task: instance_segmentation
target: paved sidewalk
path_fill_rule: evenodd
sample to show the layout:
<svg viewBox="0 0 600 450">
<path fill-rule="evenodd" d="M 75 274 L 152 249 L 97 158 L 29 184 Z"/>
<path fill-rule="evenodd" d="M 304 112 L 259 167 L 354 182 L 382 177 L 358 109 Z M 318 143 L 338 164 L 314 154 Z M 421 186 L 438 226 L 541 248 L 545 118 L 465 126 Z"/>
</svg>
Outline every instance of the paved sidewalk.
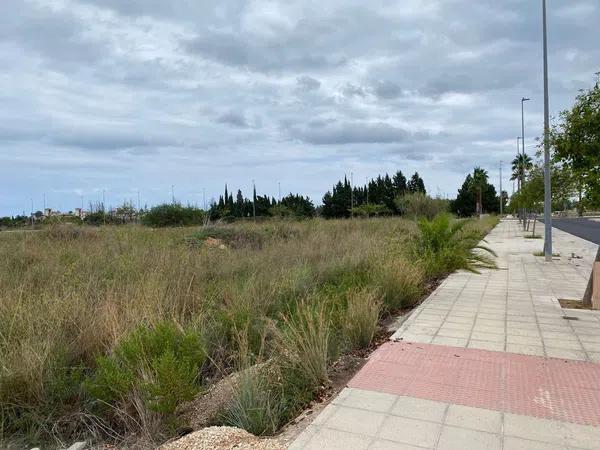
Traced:
<svg viewBox="0 0 600 450">
<path fill-rule="evenodd" d="M 543 240 L 525 239 L 516 221 L 504 221 L 487 236 L 488 245 L 498 253 L 497 263 L 501 270 L 486 271 L 482 274 L 456 273 L 447 278 L 411 316 L 386 344 L 376 351 L 362 370 L 290 447 L 296 449 L 385 449 L 600 449 L 600 312 L 562 309 L 557 298 L 578 299 L 583 295 L 597 246 L 554 228 L 554 250 L 562 255 L 550 264 L 532 254 L 542 248 Z"/>
</svg>

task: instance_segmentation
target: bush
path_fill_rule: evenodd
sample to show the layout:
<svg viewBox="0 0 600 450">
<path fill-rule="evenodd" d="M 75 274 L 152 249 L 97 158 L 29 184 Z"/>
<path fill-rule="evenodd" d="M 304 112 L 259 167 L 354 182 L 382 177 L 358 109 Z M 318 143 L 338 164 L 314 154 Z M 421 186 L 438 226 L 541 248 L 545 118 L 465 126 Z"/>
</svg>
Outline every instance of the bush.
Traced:
<svg viewBox="0 0 600 450">
<path fill-rule="evenodd" d="M 418 192 L 400 196 L 395 199 L 395 203 L 400 213 L 411 219 L 426 218 L 430 220 L 439 214 L 447 212 L 449 208 L 449 203 L 447 200 L 439 198 L 432 198 L 423 193 Z"/>
<path fill-rule="evenodd" d="M 163 322 L 151 328 L 141 326 L 119 343 L 111 355 L 98 357 L 97 362 L 97 369 L 93 377 L 85 382 L 85 387 L 92 397 L 108 404 L 127 404 L 135 394 L 140 393 L 145 406 L 148 410 L 168 415 L 172 414 L 179 402 L 192 399 L 199 390 L 199 374 L 206 357 L 202 339 L 199 333 L 193 330 L 181 330 L 172 322 Z"/>
<path fill-rule="evenodd" d="M 426 274 L 430 276 L 440 276 L 461 269 L 477 273 L 479 268 L 496 268 L 495 263 L 485 253 L 496 255 L 490 248 L 480 245 L 481 233 L 477 228 L 468 228 L 470 221 L 466 220 L 454 221 L 449 214 L 442 214 L 431 220 L 423 219 L 417 224 L 421 235 L 417 238 L 414 250 L 414 255 L 420 258 L 424 266 Z"/>
<path fill-rule="evenodd" d="M 352 349 L 362 349 L 369 346 L 376 331 L 380 312 L 382 304 L 380 294 L 376 291 L 363 289 L 363 290 L 354 289 L 347 293 L 347 307 L 345 313 L 342 317 L 342 324 L 344 336 Z"/>
<path fill-rule="evenodd" d="M 190 206 L 183 206 L 177 203 L 172 204 L 164 204 L 151 208 L 143 217 L 141 222 L 145 225 L 155 227 L 182 226 L 200 225 L 204 222 L 205 214 L 203 210 Z"/>
</svg>

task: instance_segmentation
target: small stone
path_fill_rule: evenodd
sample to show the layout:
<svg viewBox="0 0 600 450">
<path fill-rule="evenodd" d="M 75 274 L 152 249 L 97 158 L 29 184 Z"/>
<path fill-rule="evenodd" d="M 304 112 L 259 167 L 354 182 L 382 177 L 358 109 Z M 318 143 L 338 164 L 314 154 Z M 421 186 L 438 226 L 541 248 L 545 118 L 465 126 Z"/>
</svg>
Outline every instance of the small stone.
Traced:
<svg viewBox="0 0 600 450">
<path fill-rule="evenodd" d="M 87 443 L 84 441 L 79 441 L 81 442 L 77 442 L 71 445 L 67 450 L 85 450 L 87 447 Z"/>
</svg>

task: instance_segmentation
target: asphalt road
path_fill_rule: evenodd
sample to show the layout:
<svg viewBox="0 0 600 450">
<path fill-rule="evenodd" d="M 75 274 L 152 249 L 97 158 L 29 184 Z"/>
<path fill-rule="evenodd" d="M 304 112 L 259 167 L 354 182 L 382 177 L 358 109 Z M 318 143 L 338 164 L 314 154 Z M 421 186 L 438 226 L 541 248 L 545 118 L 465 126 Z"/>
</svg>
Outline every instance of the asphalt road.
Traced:
<svg viewBox="0 0 600 450">
<path fill-rule="evenodd" d="M 552 218 L 552 226 L 579 237 L 600 245 L 600 218 L 595 219 L 595 220 L 587 218 Z"/>
</svg>

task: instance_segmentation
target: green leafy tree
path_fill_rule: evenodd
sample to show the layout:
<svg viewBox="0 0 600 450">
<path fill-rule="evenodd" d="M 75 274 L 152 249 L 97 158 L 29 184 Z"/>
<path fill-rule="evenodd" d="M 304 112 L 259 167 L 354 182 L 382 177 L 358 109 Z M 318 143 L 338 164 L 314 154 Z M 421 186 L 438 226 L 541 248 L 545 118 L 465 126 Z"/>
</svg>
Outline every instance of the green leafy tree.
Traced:
<svg viewBox="0 0 600 450">
<path fill-rule="evenodd" d="M 592 88 L 579 94 L 576 99 L 575 103 L 571 109 L 563 111 L 560 116 L 560 123 L 553 127 L 550 134 L 550 143 L 554 150 L 553 157 L 555 161 L 568 167 L 581 185 L 580 192 L 590 207 L 600 207 L 600 83 L 596 82 Z"/>
<path fill-rule="evenodd" d="M 487 172 L 479 167 L 476 167 L 472 174 L 467 175 L 461 187 L 458 191 L 456 199 L 450 201 L 450 210 L 459 217 L 469 217 L 479 213 L 495 213 L 499 212 L 500 199 L 493 185 L 488 182 L 488 177 Z"/>
</svg>

